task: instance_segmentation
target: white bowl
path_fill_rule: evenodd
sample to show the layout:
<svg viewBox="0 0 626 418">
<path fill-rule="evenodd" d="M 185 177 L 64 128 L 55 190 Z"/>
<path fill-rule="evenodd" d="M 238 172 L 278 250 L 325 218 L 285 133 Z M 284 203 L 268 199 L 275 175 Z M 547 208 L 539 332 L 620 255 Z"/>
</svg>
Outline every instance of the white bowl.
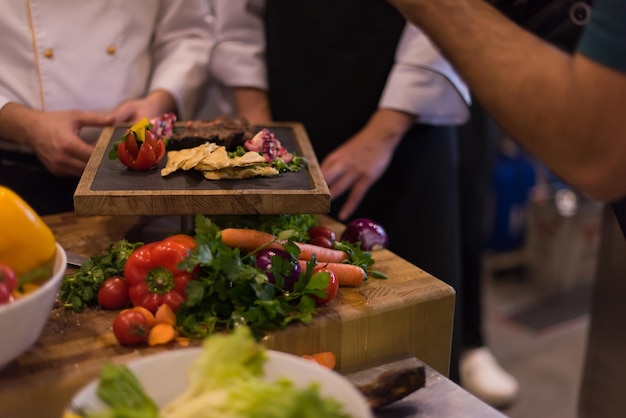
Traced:
<svg viewBox="0 0 626 418">
<path fill-rule="evenodd" d="M 285 377 L 292 381 L 296 387 L 302 388 L 313 382 L 319 382 L 322 396 L 335 398 L 342 404 L 346 413 L 355 418 L 372 418 L 373 416 L 365 398 L 350 381 L 337 373 L 317 364 L 294 355 L 268 349 L 268 358 L 264 366 L 265 380 L 272 381 L 281 376 Z M 161 409 L 183 392 L 188 384 L 188 370 L 192 362 L 200 353 L 202 347 L 194 347 L 175 350 L 152 355 L 131 362 L 127 365 L 134 373 L 143 386 L 148 395 Z M 97 394 L 98 380 L 92 382 L 79 391 L 72 400 L 69 409 L 71 411 L 100 411 L 106 408 L 105 404 L 101 401 Z M 167 376 L 167 380 L 163 381 L 163 376 Z"/>
<path fill-rule="evenodd" d="M 3 337 L 0 346 L 0 369 L 29 349 L 39 337 L 49 317 L 66 271 L 66 254 L 63 248 L 57 243 L 56 255 L 53 270 L 53 276 L 44 283 L 40 288 L 17 300 L 0 306 L 0 333 Z"/>
</svg>

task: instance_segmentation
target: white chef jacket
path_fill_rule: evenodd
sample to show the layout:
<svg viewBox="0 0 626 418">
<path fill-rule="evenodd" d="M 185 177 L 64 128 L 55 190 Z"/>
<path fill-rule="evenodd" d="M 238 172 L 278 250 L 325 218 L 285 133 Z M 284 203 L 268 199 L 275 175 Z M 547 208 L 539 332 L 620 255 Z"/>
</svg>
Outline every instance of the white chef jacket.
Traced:
<svg viewBox="0 0 626 418">
<path fill-rule="evenodd" d="M 0 109 L 9 102 L 15 102 L 35 109 L 47 111 L 75 109 L 90 111 L 108 112 L 124 101 L 140 98 L 153 90 L 162 89 L 172 94 L 179 111 L 179 118 L 186 119 L 193 117 L 197 106 L 198 94 L 208 77 L 208 63 L 214 43 L 209 25 L 209 10 L 206 0 L 1 0 L 0 20 Z"/>
<path fill-rule="evenodd" d="M 389 75 L 378 107 L 397 110 L 417 115 L 420 123 L 436 125 L 450 125 L 461 124 L 469 119 L 470 94 L 464 82 L 425 35 L 413 25 L 407 23 L 395 54 L 395 62 Z M 222 113 L 234 113 L 232 95 L 228 94 L 231 87 L 256 87 L 264 90 L 268 89 L 264 55 L 265 47 L 263 13 L 265 0 L 210 0 L 215 18 L 214 30 L 217 44 L 213 50 L 210 62 L 211 75 L 221 88 L 215 93 L 216 106 Z"/>
</svg>

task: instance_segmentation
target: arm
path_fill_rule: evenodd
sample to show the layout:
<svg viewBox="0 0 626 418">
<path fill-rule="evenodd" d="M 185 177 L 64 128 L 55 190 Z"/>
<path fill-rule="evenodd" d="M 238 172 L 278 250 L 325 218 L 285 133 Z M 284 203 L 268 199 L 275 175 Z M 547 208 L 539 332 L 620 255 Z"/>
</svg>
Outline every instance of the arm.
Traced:
<svg viewBox="0 0 626 418">
<path fill-rule="evenodd" d="M 197 109 L 199 91 L 207 87 L 209 60 L 214 43 L 210 22 L 210 14 L 207 0 L 172 0 L 162 2 L 157 20 L 155 24 L 154 36 L 152 44 L 153 56 L 152 74 L 149 86 L 149 93 L 162 91 L 170 94 L 170 98 L 149 94 L 148 99 L 156 99 L 158 114 L 167 111 L 177 111 L 179 118 L 184 120 L 193 118 Z M 175 105 L 172 109 L 172 100 Z"/>
<path fill-rule="evenodd" d="M 626 151 L 626 121 L 622 115 L 626 104 L 626 75 L 590 60 L 579 54 L 571 56 L 561 52 L 515 25 L 482 0 L 389 0 L 410 20 L 424 30 L 459 72 L 472 91 L 498 123 L 529 151 L 549 165 L 556 174 L 597 199 L 610 200 L 626 195 L 626 182 L 616 182 L 615 178 L 626 178 L 626 164 L 622 161 Z"/>
<path fill-rule="evenodd" d="M 94 112 L 72 111 L 42 112 L 15 103 L 9 102 L 0 109 L 0 139 L 6 140 L 15 144 L 18 149 L 32 149 L 49 171 L 56 175 L 65 176 L 80 176 L 93 150 L 93 144 L 88 144 L 77 136 L 82 126 L 104 126 L 112 124 L 112 119 Z"/>
<path fill-rule="evenodd" d="M 406 133 L 418 119 L 422 123 L 438 125 L 458 124 L 466 121 L 469 116 L 468 104 L 470 100 L 467 88 L 463 82 L 432 44 L 415 26 L 407 24 L 398 45 L 394 65 L 389 75 L 379 103 L 379 108 L 360 131 L 328 155 L 322 163 L 321 168 L 333 197 L 339 196 L 349 191 L 348 197 L 339 214 L 340 220 L 346 220 L 355 210 L 369 189 L 384 173 L 389 165 L 395 149 Z"/>
<path fill-rule="evenodd" d="M 379 179 L 388 167 L 396 147 L 404 135 L 415 122 L 415 115 L 389 109 L 378 109 L 371 117 L 366 125 L 356 134 L 328 155 L 321 164 L 322 172 L 329 187 L 331 197 L 335 198 L 350 190 L 348 198 L 338 214 L 339 220 L 346 220 L 355 210 L 373 183 Z"/>
<path fill-rule="evenodd" d="M 425 35 L 414 25 L 406 24 L 395 55 L 395 63 L 389 75 L 379 104 L 380 108 L 394 109 L 416 115 L 421 123 L 436 125 L 453 125 L 465 122 L 469 117 L 468 105 L 471 101 L 468 89 L 464 82 Z"/>
<path fill-rule="evenodd" d="M 215 34 L 217 41 L 211 59 L 211 75 L 220 84 L 230 89 L 236 113 L 247 118 L 253 123 L 262 123 L 272 120 L 268 99 L 266 94 L 267 86 L 267 79 L 265 63 L 265 49 L 263 13 L 265 2 L 261 0 L 214 0 L 215 16 Z"/>
</svg>

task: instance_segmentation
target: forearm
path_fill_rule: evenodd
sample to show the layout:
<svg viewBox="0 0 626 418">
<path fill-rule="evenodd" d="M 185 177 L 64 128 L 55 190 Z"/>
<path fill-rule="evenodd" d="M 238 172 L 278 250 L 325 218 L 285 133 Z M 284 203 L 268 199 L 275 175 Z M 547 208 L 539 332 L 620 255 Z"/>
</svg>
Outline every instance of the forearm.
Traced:
<svg viewBox="0 0 626 418">
<path fill-rule="evenodd" d="M 172 94 L 167 91 L 158 89 L 151 92 L 147 95 L 145 99 L 150 105 L 154 110 L 154 116 L 158 116 L 158 115 L 171 112 L 176 114 L 178 111 L 176 102 Z"/>
<path fill-rule="evenodd" d="M 236 111 L 239 116 L 244 117 L 254 124 L 265 123 L 270 122 L 272 119 L 269 102 L 267 94 L 264 90 L 254 88 L 238 87 L 232 88 Z"/>
<path fill-rule="evenodd" d="M 409 6 L 403 6 L 403 13 L 426 32 L 467 82 L 471 90 L 501 127 L 532 153 L 551 167 L 557 175 L 602 199 L 612 199 L 625 192 L 610 186 L 609 178 L 623 174 L 618 167 L 624 165 L 615 157 L 625 153 L 619 141 L 613 141 L 617 135 L 623 135 L 622 117 L 617 109 L 608 109 L 600 104 L 608 100 L 603 95 L 612 95 L 613 103 L 624 103 L 619 97 L 625 90 L 602 85 L 607 78 L 624 77 L 616 73 L 609 77 L 604 77 L 611 71 L 577 55 L 572 57 L 561 52 L 519 28 L 481 0 L 439 0 L 435 2 L 416 0 Z M 614 168 L 607 170 L 607 164 Z"/>
<path fill-rule="evenodd" d="M 9 102 L 0 109 L 0 139 L 9 142 L 22 146 L 31 146 L 30 136 L 31 136 L 29 127 L 33 126 L 36 123 L 38 111 L 26 107 L 13 102 Z"/>
<path fill-rule="evenodd" d="M 391 109 L 378 109 L 370 118 L 362 131 L 370 131 L 369 137 L 374 137 L 390 149 L 395 149 L 398 144 L 408 131 L 415 123 L 417 116 L 407 113 Z"/>
</svg>

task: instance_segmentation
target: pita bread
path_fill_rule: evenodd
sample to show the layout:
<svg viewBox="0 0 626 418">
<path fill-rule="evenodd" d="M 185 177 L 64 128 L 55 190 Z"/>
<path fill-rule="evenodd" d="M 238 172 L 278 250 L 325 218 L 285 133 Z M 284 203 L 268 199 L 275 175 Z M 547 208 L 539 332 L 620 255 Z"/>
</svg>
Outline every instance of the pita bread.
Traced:
<svg viewBox="0 0 626 418">
<path fill-rule="evenodd" d="M 265 177 L 274 177 L 279 175 L 279 171 L 275 168 L 270 166 L 254 166 L 252 167 L 230 168 L 225 168 L 220 170 L 210 171 L 203 171 L 203 176 L 207 179 L 211 180 L 230 179 L 240 179 L 258 177 L 260 176 Z"/>
<path fill-rule="evenodd" d="M 204 177 L 211 180 L 249 178 L 258 176 L 273 177 L 279 175 L 279 171 L 274 167 L 265 165 L 265 158 L 260 153 L 252 151 L 247 152 L 243 155 L 231 158 L 224 146 L 218 146 L 217 144 L 208 142 L 197 147 L 175 151 L 169 151 L 167 155 L 167 162 L 165 167 L 161 171 L 161 176 L 166 176 L 180 169 L 185 170 L 195 169 L 202 172 Z"/>
<path fill-rule="evenodd" d="M 206 143 L 197 147 L 175 151 L 168 151 L 167 156 L 167 162 L 165 167 L 161 171 L 161 176 L 166 176 L 180 169 L 185 170 L 189 170 L 196 167 L 199 162 L 208 154 L 215 150 L 218 146 L 213 143 Z"/>
</svg>

